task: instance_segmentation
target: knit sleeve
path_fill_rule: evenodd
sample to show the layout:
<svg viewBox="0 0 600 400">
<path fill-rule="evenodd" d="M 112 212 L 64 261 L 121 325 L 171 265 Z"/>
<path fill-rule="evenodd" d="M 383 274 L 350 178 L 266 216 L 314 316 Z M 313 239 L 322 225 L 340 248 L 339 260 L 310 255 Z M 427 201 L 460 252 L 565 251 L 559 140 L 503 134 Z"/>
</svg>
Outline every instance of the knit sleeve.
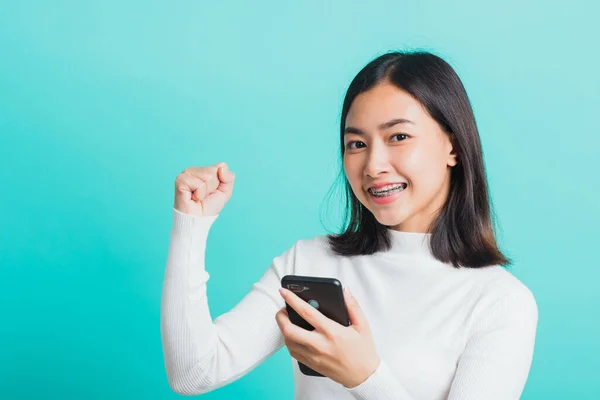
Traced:
<svg viewBox="0 0 600 400">
<path fill-rule="evenodd" d="M 530 290 L 526 288 L 509 295 L 493 304 L 474 324 L 469 338 L 457 366 L 456 373 L 449 391 L 448 400 L 518 400 L 524 388 L 532 361 L 538 318 L 537 304 Z M 383 358 L 374 373 L 364 382 L 347 390 L 358 400 L 413 400 L 400 381 L 393 375 Z"/>
<path fill-rule="evenodd" d="M 240 302 L 228 312 L 212 319 L 208 305 L 206 284 L 210 276 L 205 267 L 205 249 L 209 229 L 218 216 L 207 216 L 199 217 L 181 213 L 173 208 L 173 223 L 162 291 L 160 327 L 165 366 L 168 382 L 172 389 L 179 394 L 192 395 L 206 393 L 239 379 L 283 346 L 283 337 L 274 316 L 285 304 L 278 292 L 282 276 L 292 272 L 295 246 L 274 259 L 271 265 Z M 216 268 L 232 268 L 225 264 Z"/>
<path fill-rule="evenodd" d="M 393 374 L 386 363 L 385 359 L 380 358 L 380 363 L 374 373 L 358 386 L 347 389 L 353 396 L 357 400 L 414 400 L 401 383 Z"/>
<path fill-rule="evenodd" d="M 519 399 L 526 383 L 532 361 L 538 320 L 538 309 L 534 296 L 528 288 L 523 288 L 499 300 L 476 321 L 458 364 L 456 373 L 447 400 L 469 400 L 473 399 L 504 400 Z"/>
</svg>

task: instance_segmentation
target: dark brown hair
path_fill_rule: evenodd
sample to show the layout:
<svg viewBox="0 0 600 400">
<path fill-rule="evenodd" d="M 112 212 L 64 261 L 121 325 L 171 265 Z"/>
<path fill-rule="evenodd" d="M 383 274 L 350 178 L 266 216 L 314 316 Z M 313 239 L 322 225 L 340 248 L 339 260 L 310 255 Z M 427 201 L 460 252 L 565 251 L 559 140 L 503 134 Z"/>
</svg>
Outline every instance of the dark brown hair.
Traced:
<svg viewBox="0 0 600 400">
<path fill-rule="evenodd" d="M 432 235 L 430 244 L 433 256 L 440 261 L 456 267 L 478 268 L 490 265 L 505 265 L 510 263 L 497 246 L 492 221 L 490 200 L 480 139 L 471 105 L 462 82 L 452 67 L 439 56 L 423 51 L 408 52 L 396 51 L 381 55 L 367 64 L 351 82 L 345 96 L 341 113 L 340 130 L 341 161 L 343 166 L 345 120 L 353 100 L 360 94 L 383 82 L 388 82 L 410 94 L 422 104 L 429 114 L 452 139 L 458 155 L 458 164 L 451 169 L 451 183 L 447 200 L 429 230 Z M 376 252 L 389 250 L 391 245 L 386 226 L 379 223 L 371 212 L 363 206 L 353 193 L 342 166 L 338 178 L 343 178 L 345 199 L 344 233 L 327 235 L 329 245 L 335 253 L 346 256 L 372 254 Z"/>
</svg>

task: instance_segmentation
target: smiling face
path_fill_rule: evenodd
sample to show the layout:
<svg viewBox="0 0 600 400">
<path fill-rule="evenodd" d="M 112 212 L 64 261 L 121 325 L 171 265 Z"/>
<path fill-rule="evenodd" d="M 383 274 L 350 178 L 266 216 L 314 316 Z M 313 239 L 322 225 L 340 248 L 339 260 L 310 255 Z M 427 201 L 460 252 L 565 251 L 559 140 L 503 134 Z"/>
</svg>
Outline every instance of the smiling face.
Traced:
<svg viewBox="0 0 600 400">
<path fill-rule="evenodd" d="M 450 137 L 427 112 L 420 102 L 404 91 L 386 81 L 360 94 L 353 100 L 345 121 L 344 152 L 343 160 L 344 170 L 353 192 L 360 202 L 374 215 L 378 222 L 395 230 L 409 232 L 429 232 L 430 225 L 445 202 L 450 188 L 450 169 L 458 163 Z M 402 184 L 402 189 L 378 196 L 371 194 L 368 190 L 371 186 L 385 183 Z"/>
</svg>

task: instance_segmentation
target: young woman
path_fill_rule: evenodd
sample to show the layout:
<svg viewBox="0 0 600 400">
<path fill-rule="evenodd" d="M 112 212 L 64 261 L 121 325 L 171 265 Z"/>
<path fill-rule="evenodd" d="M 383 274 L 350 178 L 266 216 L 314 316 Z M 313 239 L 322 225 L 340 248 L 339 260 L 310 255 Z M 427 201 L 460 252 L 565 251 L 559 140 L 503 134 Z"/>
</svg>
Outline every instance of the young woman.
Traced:
<svg viewBox="0 0 600 400">
<path fill-rule="evenodd" d="M 248 294 L 230 311 L 212 320 L 207 304 L 206 285 L 209 275 L 204 266 L 205 245 L 209 229 L 232 194 L 235 177 L 225 163 L 185 169 L 176 179 L 173 224 L 163 290 L 161 328 L 167 375 L 172 389 L 185 395 L 209 392 L 243 376 L 286 344 L 293 360 L 296 399 L 477 399 L 519 399 L 532 362 L 538 316 L 536 301 L 530 290 L 504 267 L 510 262 L 496 245 L 480 140 L 470 103 L 458 75 L 442 58 L 427 52 L 394 52 L 382 55 L 366 65 L 350 84 L 342 108 L 340 141 L 347 200 L 347 227 L 343 233 L 298 240 L 274 261 Z M 344 292 L 352 325 L 345 327 L 329 319 L 291 292 L 280 290 L 280 279 L 287 274 L 334 277 L 353 290 Z M 289 322 L 285 301 L 316 328 L 310 332 Z M 326 377 L 305 376 L 299 370 L 296 359 Z"/>
</svg>

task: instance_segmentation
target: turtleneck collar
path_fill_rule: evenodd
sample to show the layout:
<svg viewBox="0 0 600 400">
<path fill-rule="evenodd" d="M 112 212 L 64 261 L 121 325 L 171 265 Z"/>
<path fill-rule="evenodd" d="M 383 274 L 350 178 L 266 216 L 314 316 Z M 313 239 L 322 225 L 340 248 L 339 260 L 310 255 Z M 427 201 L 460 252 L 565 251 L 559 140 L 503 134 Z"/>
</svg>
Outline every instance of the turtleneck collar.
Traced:
<svg viewBox="0 0 600 400">
<path fill-rule="evenodd" d="M 433 257 L 433 256 L 429 247 L 429 243 L 431 239 L 432 233 L 403 232 L 387 228 L 388 233 L 391 240 L 391 247 L 389 251 L 390 253 L 401 254 L 416 254 L 429 256 Z"/>
</svg>

